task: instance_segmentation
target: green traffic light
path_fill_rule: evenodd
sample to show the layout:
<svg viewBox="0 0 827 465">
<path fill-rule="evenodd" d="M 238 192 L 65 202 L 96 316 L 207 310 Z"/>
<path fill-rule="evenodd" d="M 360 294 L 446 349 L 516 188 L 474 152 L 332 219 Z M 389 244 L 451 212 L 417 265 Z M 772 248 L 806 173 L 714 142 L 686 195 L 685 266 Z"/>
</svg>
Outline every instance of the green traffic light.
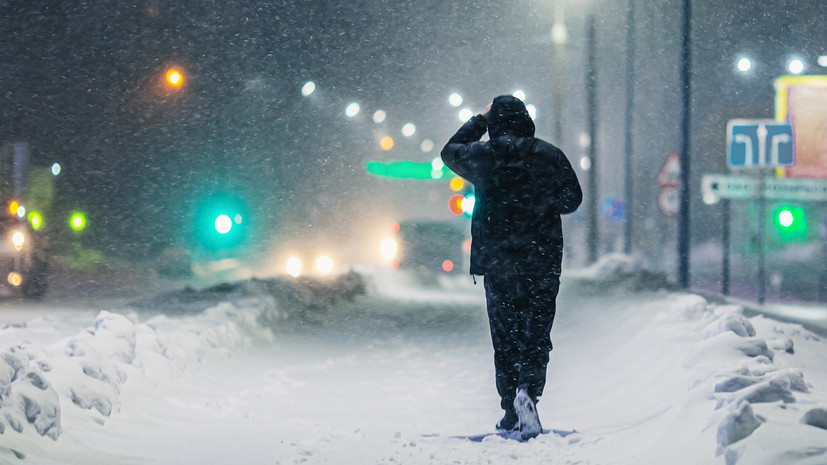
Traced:
<svg viewBox="0 0 827 465">
<path fill-rule="evenodd" d="M 805 211 L 802 207 L 786 205 L 782 205 L 774 211 L 773 217 L 775 226 L 780 239 L 784 241 L 790 241 L 806 239 L 808 227 Z"/>
<path fill-rule="evenodd" d="M 194 233 L 199 242 L 208 249 L 214 251 L 232 248 L 238 245 L 244 240 L 247 231 L 246 216 L 246 209 L 243 202 L 234 196 L 223 194 L 216 194 L 204 198 L 199 204 L 195 213 Z"/>
</svg>

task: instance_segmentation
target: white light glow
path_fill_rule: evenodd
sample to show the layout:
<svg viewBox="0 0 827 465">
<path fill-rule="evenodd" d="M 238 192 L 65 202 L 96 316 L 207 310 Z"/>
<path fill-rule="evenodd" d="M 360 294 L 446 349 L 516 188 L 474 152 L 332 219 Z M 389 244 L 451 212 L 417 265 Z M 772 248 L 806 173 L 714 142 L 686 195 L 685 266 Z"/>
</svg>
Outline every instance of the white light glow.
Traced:
<svg viewBox="0 0 827 465">
<path fill-rule="evenodd" d="M 220 234 L 225 234 L 229 233 L 232 228 L 233 222 L 229 216 L 225 214 L 220 214 L 216 219 L 214 224 L 216 231 Z"/>
<path fill-rule="evenodd" d="M 434 148 L 434 142 L 429 139 L 425 139 L 427 140 L 423 140 L 420 146 L 421 151 L 427 153 L 431 152 Z"/>
<path fill-rule="evenodd" d="M 346 106 L 345 113 L 347 117 L 352 117 L 356 116 L 359 112 L 360 111 L 360 107 L 358 103 L 354 102 Z"/>
<path fill-rule="evenodd" d="M 323 255 L 318 257 L 315 264 L 317 271 L 322 274 L 330 274 L 333 270 L 333 261 L 329 256 Z"/>
<path fill-rule="evenodd" d="M 14 246 L 17 250 L 20 250 L 23 246 L 25 242 L 25 236 L 22 232 L 18 231 L 15 231 L 12 236 L 12 242 Z"/>
<path fill-rule="evenodd" d="M 778 217 L 778 224 L 786 228 L 791 227 L 794 221 L 794 217 L 791 211 L 786 209 L 779 212 Z"/>
<path fill-rule="evenodd" d="M 584 171 L 588 171 L 591 167 L 591 161 L 589 157 L 588 157 L 583 156 L 580 160 L 580 166 Z"/>
<path fill-rule="evenodd" d="M 822 55 L 817 58 L 817 62 L 819 66 L 823 67 L 827 67 L 827 55 Z"/>
<path fill-rule="evenodd" d="M 307 81 L 309 82 L 305 83 L 301 90 L 302 95 L 306 97 L 310 96 L 315 90 L 316 86 L 314 82 L 312 81 Z"/>
<path fill-rule="evenodd" d="M 54 176 L 56 176 L 60 174 L 61 170 L 61 165 L 58 163 L 54 163 L 51 168 L 51 171 Z"/>
<path fill-rule="evenodd" d="M 463 198 L 461 203 L 461 207 L 463 211 L 466 215 L 472 215 L 474 210 L 475 202 L 475 195 L 470 195 Z"/>
<path fill-rule="evenodd" d="M 590 136 L 586 133 L 581 133 L 579 137 L 579 143 L 580 147 L 585 148 L 589 147 L 591 143 Z"/>
<path fill-rule="evenodd" d="M 738 60 L 736 65 L 738 70 L 742 72 L 745 72 L 749 71 L 752 67 L 752 63 L 750 59 L 746 57 L 743 57 Z"/>
<path fill-rule="evenodd" d="M 392 259 L 396 257 L 398 249 L 397 241 L 390 237 L 382 240 L 380 244 L 380 251 L 382 255 L 385 259 Z"/>
<path fill-rule="evenodd" d="M 537 114 L 537 110 L 535 105 L 531 104 L 526 104 L 526 108 L 532 120 L 536 120 Z"/>
<path fill-rule="evenodd" d="M 300 259 L 296 257 L 290 257 L 286 263 L 286 270 L 287 274 L 293 277 L 299 277 L 301 274 L 302 264 Z"/>
<path fill-rule="evenodd" d="M 443 170 L 445 165 L 441 158 L 442 157 L 437 157 L 432 160 L 431 164 L 433 172 L 434 171 L 439 171 Z"/>
<path fill-rule="evenodd" d="M 22 205 L 20 205 L 17 210 L 17 216 L 20 218 L 24 218 L 26 214 L 26 208 Z"/>
<path fill-rule="evenodd" d="M 512 94 L 512 96 L 522 101 L 525 101 L 526 95 L 524 91 L 519 89 L 517 90 L 515 90 Z"/>
<path fill-rule="evenodd" d="M 373 121 L 378 124 L 384 122 L 387 116 L 385 111 L 380 109 L 376 111 L 373 115 Z"/>
<path fill-rule="evenodd" d="M 796 58 L 791 60 L 788 65 L 788 69 L 790 73 L 795 74 L 801 74 L 804 70 L 805 66 L 802 60 Z"/>
<path fill-rule="evenodd" d="M 474 115 L 473 111 L 467 108 L 463 108 L 458 114 L 459 119 L 464 123 L 471 119 Z"/>
<path fill-rule="evenodd" d="M 402 133 L 405 137 L 409 137 L 413 136 L 416 131 L 416 126 L 412 123 L 407 123 L 403 126 L 402 131 Z"/>
<path fill-rule="evenodd" d="M 458 106 L 462 105 L 463 99 L 461 95 L 455 92 L 454 92 L 450 94 L 449 99 L 448 99 L 450 104 L 455 107 L 460 107 Z"/>
</svg>

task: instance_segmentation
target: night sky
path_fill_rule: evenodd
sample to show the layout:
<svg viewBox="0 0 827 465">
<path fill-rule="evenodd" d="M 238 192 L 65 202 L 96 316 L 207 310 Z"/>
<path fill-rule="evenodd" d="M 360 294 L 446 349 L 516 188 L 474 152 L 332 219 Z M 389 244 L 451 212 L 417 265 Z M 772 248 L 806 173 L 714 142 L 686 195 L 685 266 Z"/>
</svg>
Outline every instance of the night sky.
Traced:
<svg viewBox="0 0 827 465">
<path fill-rule="evenodd" d="M 447 2 L 438 0 L 272 1 L 121 1 L 69 2 L 0 0 L 0 90 L 0 142 L 28 142 L 33 165 L 64 164 L 56 208 L 84 208 L 99 226 L 90 236 L 108 252 L 138 257 L 189 241 L 193 209 L 201 197 L 221 190 L 250 200 L 262 237 L 312 221 L 320 208 L 334 220 L 367 193 L 359 187 L 375 182 L 363 174 L 363 159 L 395 156 L 427 160 L 434 156 L 400 144 L 398 154 L 381 154 L 375 147 L 376 129 L 368 124 L 369 112 L 381 107 L 389 113 L 388 125 L 416 121 L 419 138 L 433 138 L 438 149 L 459 124 L 445 100 L 450 91 L 461 90 L 472 109 L 479 111 L 492 96 L 523 86 L 545 115 L 538 120 L 539 136 L 550 135 L 551 48 L 546 36 L 553 20 L 554 2 L 518 0 L 505 7 L 497 1 Z M 700 128 L 696 150 L 707 154 L 721 137 L 710 134 L 730 112 L 771 112 L 772 99 L 769 70 L 747 87 L 733 84 L 730 63 L 736 54 L 759 50 L 781 63 L 794 48 L 814 56 L 824 52 L 824 2 L 811 0 L 792 2 L 741 2 L 715 6 L 696 2 L 694 30 L 696 62 L 694 127 Z M 665 0 L 638 10 L 639 151 L 655 160 L 638 163 L 647 177 L 669 150 L 675 150 L 679 1 Z M 598 9 L 601 140 L 597 145 L 609 173 L 621 146 L 626 2 L 603 1 Z M 583 5 L 568 6 L 569 45 L 565 75 L 565 139 L 558 142 L 574 160 L 580 156 L 576 135 L 583 131 Z M 187 83 L 174 92 L 163 85 L 164 71 L 172 66 L 182 69 Z M 351 99 L 363 104 L 362 122 L 347 121 L 342 110 Z M 312 99 L 304 99 L 298 91 L 307 80 L 315 81 L 319 89 Z M 620 192 L 623 181 L 611 176 L 603 181 L 606 192 Z"/>
</svg>

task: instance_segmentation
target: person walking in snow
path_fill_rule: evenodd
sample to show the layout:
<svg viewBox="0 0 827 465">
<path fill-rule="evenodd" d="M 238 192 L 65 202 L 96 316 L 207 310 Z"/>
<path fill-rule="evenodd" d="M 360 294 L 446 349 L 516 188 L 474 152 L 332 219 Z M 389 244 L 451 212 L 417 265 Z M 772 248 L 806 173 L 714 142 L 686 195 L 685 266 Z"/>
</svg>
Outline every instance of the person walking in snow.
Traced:
<svg viewBox="0 0 827 465">
<path fill-rule="evenodd" d="M 441 152 L 442 161 L 453 171 L 473 184 L 476 200 L 471 223 L 472 240 L 470 274 L 483 276 L 494 355 L 497 388 L 505 414 L 497 424 L 499 431 L 518 432 L 524 441 L 541 434 L 542 428 L 535 406 L 544 389 L 551 342 L 550 334 L 556 311 L 556 299 L 559 289 L 563 248 L 561 214 L 573 213 L 582 202 L 582 191 L 576 175 L 564 153 L 552 144 L 534 137 L 535 126 L 522 101 L 512 96 L 504 95 L 495 98 L 483 113 L 472 117 L 450 139 Z M 480 140 L 487 130 L 489 138 L 486 142 Z"/>
</svg>

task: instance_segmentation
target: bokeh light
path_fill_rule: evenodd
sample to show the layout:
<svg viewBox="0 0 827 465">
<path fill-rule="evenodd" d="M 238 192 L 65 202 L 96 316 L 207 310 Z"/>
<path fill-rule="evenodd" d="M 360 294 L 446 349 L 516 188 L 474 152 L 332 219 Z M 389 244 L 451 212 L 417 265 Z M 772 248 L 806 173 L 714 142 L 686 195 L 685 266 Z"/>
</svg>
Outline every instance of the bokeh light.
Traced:
<svg viewBox="0 0 827 465">
<path fill-rule="evenodd" d="M 314 93 L 316 86 L 314 82 L 312 81 L 308 81 L 308 82 L 304 84 L 301 90 L 302 95 L 306 97 L 307 97 Z"/>
<path fill-rule="evenodd" d="M 402 130 L 402 134 L 406 137 L 410 137 L 414 135 L 416 131 L 416 126 L 412 123 L 407 123 L 403 126 Z"/>
<path fill-rule="evenodd" d="M 392 149 L 394 145 L 394 141 L 392 137 L 386 136 L 380 140 L 380 145 L 383 150 L 388 150 Z"/>
<path fill-rule="evenodd" d="M 454 92 L 449 95 L 449 99 L 448 99 L 450 104 L 455 107 L 460 107 L 458 106 L 462 105 L 463 100 L 462 96 L 458 93 Z"/>
<path fill-rule="evenodd" d="M 385 111 L 380 109 L 376 111 L 373 115 L 373 121 L 378 124 L 384 122 L 387 116 Z"/>
<path fill-rule="evenodd" d="M 355 116 L 359 113 L 360 109 L 360 105 L 355 102 L 348 104 L 345 110 L 345 113 L 347 117 L 351 117 L 351 118 Z"/>
</svg>

